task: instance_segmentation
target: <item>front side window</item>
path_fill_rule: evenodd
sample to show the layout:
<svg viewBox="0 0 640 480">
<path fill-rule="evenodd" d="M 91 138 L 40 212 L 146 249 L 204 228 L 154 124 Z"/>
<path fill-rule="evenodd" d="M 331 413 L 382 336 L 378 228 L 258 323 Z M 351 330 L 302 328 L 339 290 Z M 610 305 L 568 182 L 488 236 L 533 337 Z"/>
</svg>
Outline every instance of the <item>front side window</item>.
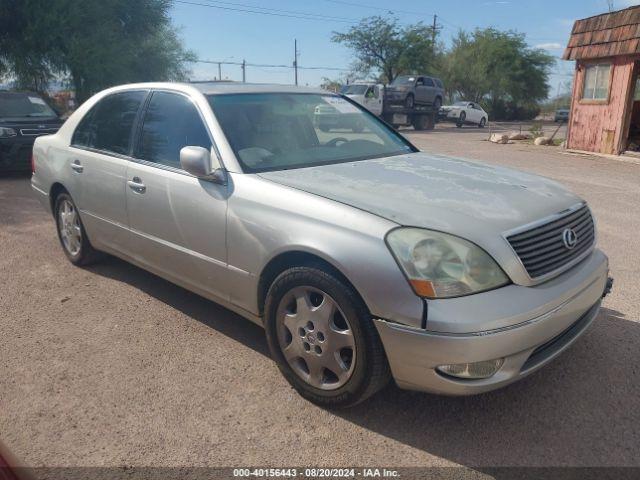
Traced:
<svg viewBox="0 0 640 480">
<path fill-rule="evenodd" d="M 597 100 L 602 101 L 608 99 L 609 91 L 609 85 L 611 69 L 611 64 L 600 64 L 596 65 L 591 65 L 586 67 L 584 79 L 584 85 L 582 98 L 586 100 Z"/>
<path fill-rule="evenodd" d="M 425 77 L 424 82 L 425 85 L 429 87 L 431 87 L 435 86 L 433 79 L 429 78 L 430 77 Z"/>
<path fill-rule="evenodd" d="M 98 102 L 85 116 L 75 130 L 72 141 L 72 145 L 125 155 L 129 155 L 132 135 L 132 129 L 139 109 L 147 94 L 147 91 L 128 91 L 109 95 Z"/>
<path fill-rule="evenodd" d="M 181 168 L 179 158 L 181 149 L 186 146 L 199 146 L 210 150 L 212 146 L 210 138 L 196 107 L 189 98 L 181 94 L 166 92 L 154 92 L 145 112 L 137 157 L 144 160 L 176 168 Z"/>
<path fill-rule="evenodd" d="M 301 168 L 317 165 L 361 160 L 409 153 L 415 150 L 405 140 L 364 109 L 338 96 L 325 94 L 271 93 L 211 94 L 208 99 L 230 145 L 245 172 L 255 172 Z"/>
</svg>

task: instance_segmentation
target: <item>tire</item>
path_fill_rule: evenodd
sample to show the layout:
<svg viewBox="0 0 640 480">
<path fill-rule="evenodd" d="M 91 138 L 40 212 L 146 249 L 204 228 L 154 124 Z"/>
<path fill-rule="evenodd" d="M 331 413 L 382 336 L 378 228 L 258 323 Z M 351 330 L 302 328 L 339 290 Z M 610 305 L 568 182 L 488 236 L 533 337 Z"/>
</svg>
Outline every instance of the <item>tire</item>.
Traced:
<svg viewBox="0 0 640 480">
<path fill-rule="evenodd" d="M 436 114 L 437 114 L 439 110 L 442 105 L 442 100 L 440 97 L 436 97 L 433 104 L 433 108 Z"/>
<path fill-rule="evenodd" d="M 480 128 L 484 128 L 486 124 L 486 119 L 487 118 L 483 117 L 480 122 L 478 126 Z"/>
<path fill-rule="evenodd" d="M 321 265 L 289 268 L 274 280 L 267 294 L 265 305 L 265 329 L 270 352 L 282 374 L 292 387 L 304 398 L 320 406 L 330 408 L 347 408 L 363 401 L 385 386 L 390 378 L 390 372 L 382 344 L 367 308 L 356 292 Z"/>
<path fill-rule="evenodd" d="M 60 243 L 65 254 L 71 263 L 77 266 L 88 265 L 98 260 L 101 253 L 94 249 L 90 243 L 83 225 L 77 208 L 71 197 L 68 193 L 62 192 L 55 198 L 54 211 L 57 232 Z"/>
<path fill-rule="evenodd" d="M 457 128 L 461 128 L 466 120 L 466 112 L 462 111 L 456 124 Z"/>
<path fill-rule="evenodd" d="M 414 107 L 415 103 L 414 95 L 413 94 L 409 94 L 405 99 L 405 100 L 404 104 L 406 108 L 411 109 Z"/>
</svg>

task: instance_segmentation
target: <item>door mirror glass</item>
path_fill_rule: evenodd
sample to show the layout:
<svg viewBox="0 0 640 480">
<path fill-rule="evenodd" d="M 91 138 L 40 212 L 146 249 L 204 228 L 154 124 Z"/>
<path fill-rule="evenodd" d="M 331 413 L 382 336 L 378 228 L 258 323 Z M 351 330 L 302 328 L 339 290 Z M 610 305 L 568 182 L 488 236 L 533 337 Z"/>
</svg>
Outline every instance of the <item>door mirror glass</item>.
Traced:
<svg viewBox="0 0 640 480">
<path fill-rule="evenodd" d="M 185 146 L 180 151 L 180 164 L 182 169 L 191 174 L 197 177 L 207 177 L 212 173 L 210 152 L 205 148 L 197 146 Z"/>
</svg>

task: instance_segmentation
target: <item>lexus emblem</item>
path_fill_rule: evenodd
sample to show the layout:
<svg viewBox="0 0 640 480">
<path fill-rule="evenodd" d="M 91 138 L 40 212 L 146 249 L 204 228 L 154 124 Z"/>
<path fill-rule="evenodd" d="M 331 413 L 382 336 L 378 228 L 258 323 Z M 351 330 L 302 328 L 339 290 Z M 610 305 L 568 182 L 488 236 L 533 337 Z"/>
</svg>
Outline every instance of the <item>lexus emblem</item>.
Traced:
<svg viewBox="0 0 640 480">
<path fill-rule="evenodd" d="M 576 233 L 573 229 L 569 228 L 568 228 L 563 231 L 562 237 L 563 241 L 563 242 L 566 248 L 569 249 L 573 249 L 576 245 L 578 241 L 578 238 Z"/>
</svg>

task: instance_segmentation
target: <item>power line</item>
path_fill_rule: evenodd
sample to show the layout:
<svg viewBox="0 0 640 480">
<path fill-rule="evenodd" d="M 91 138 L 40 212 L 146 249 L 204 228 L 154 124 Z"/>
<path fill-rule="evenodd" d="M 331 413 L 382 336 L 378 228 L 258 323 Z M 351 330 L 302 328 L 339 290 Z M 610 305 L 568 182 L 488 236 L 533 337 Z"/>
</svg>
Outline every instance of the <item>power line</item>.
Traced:
<svg viewBox="0 0 640 480">
<path fill-rule="evenodd" d="M 340 0 L 324 0 L 324 1 L 332 3 L 350 6 L 365 8 L 373 10 L 383 11 L 391 13 L 400 13 L 416 15 L 430 17 L 434 15 L 433 13 L 430 14 L 428 13 L 411 11 L 395 9 L 389 9 L 382 7 L 377 7 L 369 5 L 359 3 Z"/>
<path fill-rule="evenodd" d="M 274 11 L 267 11 L 253 10 L 246 8 L 241 8 L 203 3 L 193 1 L 181 0 L 174 0 L 176 3 L 199 6 L 223 10 L 239 12 L 265 15 L 279 17 L 293 18 L 307 20 L 336 22 L 353 24 L 359 22 L 354 19 L 350 20 L 339 17 L 333 17 L 314 14 L 294 14 L 282 13 Z M 262 8 L 260 7 L 252 7 L 255 8 Z"/>
<path fill-rule="evenodd" d="M 296 15 L 308 16 L 324 18 L 334 20 L 332 19 L 350 21 L 354 22 L 357 20 L 350 18 L 320 14 L 295 10 L 282 9 L 267 7 L 263 7 L 251 4 L 238 3 L 220 0 L 202 0 L 208 3 L 227 5 L 230 5 L 234 7 L 245 7 L 251 9 L 270 12 L 282 13 Z"/>
<path fill-rule="evenodd" d="M 321 66 L 304 66 L 298 65 L 296 68 L 305 70 L 320 70 L 341 71 L 350 72 L 352 69 L 345 68 Z M 293 65 L 279 64 L 264 64 L 252 63 L 244 62 L 244 65 L 248 67 L 271 68 L 284 68 L 291 69 L 295 68 Z M 243 62 L 220 61 L 199 59 L 194 61 L 194 63 L 214 64 L 233 65 L 242 66 Z"/>
</svg>

